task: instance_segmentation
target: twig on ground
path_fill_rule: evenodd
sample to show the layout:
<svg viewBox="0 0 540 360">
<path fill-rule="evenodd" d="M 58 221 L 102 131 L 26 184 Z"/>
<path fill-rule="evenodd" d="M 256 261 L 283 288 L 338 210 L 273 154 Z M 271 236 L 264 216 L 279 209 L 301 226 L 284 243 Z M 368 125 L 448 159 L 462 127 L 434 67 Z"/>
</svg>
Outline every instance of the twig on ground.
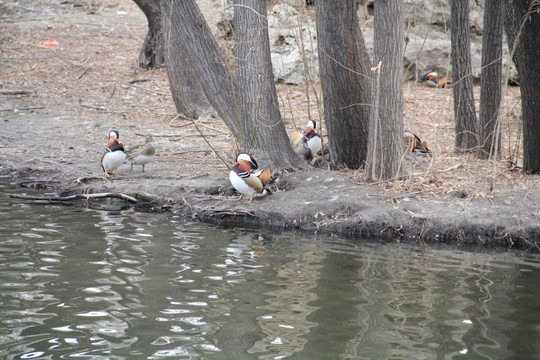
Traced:
<svg viewBox="0 0 540 360">
<path fill-rule="evenodd" d="M 439 169 L 439 173 L 449 172 L 453 170 L 455 170 L 461 167 L 462 165 L 463 164 L 460 163 L 456 164 L 446 169 L 440 170 Z"/>
<path fill-rule="evenodd" d="M 15 108 L 1 109 L 0 110 L 1 111 L 12 111 L 16 112 L 19 111 L 34 110 L 39 109 L 43 109 L 46 107 L 44 106 L 35 106 L 33 107 L 24 107 L 16 109 Z"/>
<path fill-rule="evenodd" d="M 74 180 L 73 181 L 73 182 L 78 183 L 85 183 L 91 180 L 103 180 L 103 177 L 93 176 L 88 177 L 84 176 L 78 178 Z"/>
<path fill-rule="evenodd" d="M 197 125 L 198 126 L 204 127 L 209 129 L 215 131 L 225 134 L 227 134 L 230 132 L 225 131 L 215 128 L 215 126 L 211 126 L 202 124 L 203 123 L 198 122 Z"/>
<path fill-rule="evenodd" d="M 91 68 L 89 68 L 91 67 L 87 68 L 82 72 L 81 73 L 77 78 L 77 80 L 81 79 Z"/>
<path fill-rule="evenodd" d="M 172 138 L 191 137 L 198 137 L 202 135 L 211 137 L 212 136 L 218 136 L 218 134 L 187 134 L 165 135 L 151 134 L 155 137 L 160 138 Z M 148 134 L 145 134 L 137 132 L 135 135 L 140 136 L 145 136 Z"/>
<path fill-rule="evenodd" d="M 170 125 L 171 127 L 178 128 L 187 127 L 185 126 L 190 126 L 192 125 L 190 121 L 189 123 L 187 123 L 179 125 Z"/>
<path fill-rule="evenodd" d="M 96 106 L 88 104 L 80 104 L 80 106 L 96 110 L 98 110 L 110 113 L 121 114 L 125 115 L 128 112 L 122 111 L 111 110 L 104 107 Z"/>
<path fill-rule="evenodd" d="M 164 93 L 146 89 L 142 87 L 134 85 L 133 84 L 120 82 L 121 87 L 122 86 L 131 87 L 137 89 L 138 89 L 147 93 L 162 96 L 167 96 Z"/>
<path fill-rule="evenodd" d="M 436 192 L 432 189 L 428 189 L 430 190 L 415 191 L 417 192 L 408 193 L 397 195 L 393 195 L 388 197 L 387 199 L 395 199 L 395 200 L 403 198 L 412 197 L 422 194 L 427 193 L 434 193 Z"/>
<path fill-rule="evenodd" d="M 189 202 L 185 199 L 184 195 L 182 195 L 182 199 L 186 205 L 190 208 L 190 211 L 192 211 L 192 207 Z"/>
<path fill-rule="evenodd" d="M 148 82 L 153 80 L 149 78 L 136 78 L 138 79 L 133 79 L 129 81 L 128 80 L 128 84 L 133 84 L 141 82 Z"/>
<path fill-rule="evenodd" d="M 199 131 L 199 134 L 185 134 L 181 136 L 186 137 L 198 137 L 200 136 L 209 137 L 220 136 L 217 134 L 201 134 L 203 133 Z"/>
<path fill-rule="evenodd" d="M 408 178 L 410 176 L 403 175 L 401 176 L 395 177 L 385 180 L 377 182 L 372 183 L 368 183 L 368 185 L 372 186 L 373 185 L 378 185 L 388 183 L 397 180 L 404 180 Z"/>
<path fill-rule="evenodd" d="M 257 217 L 258 216 L 254 213 L 247 210 L 216 210 L 211 208 L 209 209 L 205 209 L 204 213 L 210 213 L 222 215 L 230 215 L 235 216 L 242 215 L 246 216 Z"/>
<path fill-rule="evenodd" d="M 184 120 L 188 120 L 190 119 L 185 116 L 185 115 L 179 113 L 174 117 L 172 117 L 174 118 L 170 120 L 169 125 L 170 126 L 172 126 L 173 122 L 177 119 L 179 118 L 183 118 Z M 185 126 L 190 124 L 192 123 L 187 123 L 189 124 L 184 124 L 180 126 Z"/>
<path fill-rule="evenodd" d="M 86 200 L 100 198 L 118 198 L 126 200 L 133 203 L 138 203 L 138 200 L 128 195 L 120 193 L 95 193 L 93 194 L 77 194 L 69 196 L 64 197 L 54 196 L 34 196 L 18 194 L 11 194 L 10 197 L 15 198 L 27 200 L 46 201 L 52 201 L 50 202 L 59 201 L 63 201 Z"/>
<path fill-rule="evenodd" d="M 0 95 L 27 95 L 31 94 L 31 91 L 25 90 L 0 90 Z"/>
<path fill-rule="evenodd" d="M 179 155 L 189 153 L 207 153 L 212 151 L 209 149 L 205 149 L 207 150 L 186 150 L 178 152 L 173 153 L 172 155 Z"/>
</svg>

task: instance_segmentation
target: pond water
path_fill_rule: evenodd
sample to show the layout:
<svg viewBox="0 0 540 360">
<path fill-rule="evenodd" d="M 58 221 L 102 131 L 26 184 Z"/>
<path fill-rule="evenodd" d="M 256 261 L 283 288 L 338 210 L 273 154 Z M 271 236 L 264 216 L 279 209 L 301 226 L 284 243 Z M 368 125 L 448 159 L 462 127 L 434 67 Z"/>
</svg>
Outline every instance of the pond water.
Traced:
<svg viewBox="0 0 540 360">
<path fill-rule="evenodd" d="M 222 229 L 165 215 L 124 212 L 116 214 L 53 204 L 40 204 L 9 198 L 7 194 L 25 191 L 0 181 L 0 358 L 5 359 L 442 359 L 540 359 L 540 260 L 537 254 L 513 252 L 471 252 L 461 249 L 392 244 L 311 235 L 275 234 L 237 229 Z"/>
</svg>

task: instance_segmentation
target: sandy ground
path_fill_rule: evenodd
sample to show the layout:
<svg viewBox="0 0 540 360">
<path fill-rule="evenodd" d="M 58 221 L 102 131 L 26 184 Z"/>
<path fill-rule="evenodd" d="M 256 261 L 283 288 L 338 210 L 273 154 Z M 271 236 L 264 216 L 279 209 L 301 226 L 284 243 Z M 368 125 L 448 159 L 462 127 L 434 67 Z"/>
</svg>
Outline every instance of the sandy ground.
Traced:
<svg viewBox="0 0 540 360">
<path fill-rule="evenodd" d="M 300 173 L 274 175 L 271 196 L 253 202 L 239 201 L 228 181 L 228 168 L 213 152 L 190 121 L 176 118 L 165 69 L 147 71 L 138 68 L 136 62 L 146 31 L 146 20 L 135 4 L 128 0 L 88 0 L 44 1 L 0 1 L 0 94 L 0 175 L 29 178 L 23 184 L 40 184 L 61 194 L 112 192 L 130 194 L 139 200 L 134 206 L 145 210 L 170 211 L 197 219 L 226 225 L 327 232 L 355 237 L 367 236 L 396 241 L 409 241 L 489 244 L 538 250 L 540 238 L 540 177 L 524 175 L 519 169 L 521 156 L 519 88 L 508 88 L 505 99 L 501 160 L 494 163 L 454 152 L 452 90 L 426 88 L 413 82 L 405 84 L 405 126 L 426 139 L 433 153 L 428 157 L 412 158 L 411 179 L 404 181 L 375 185 L 363 184 L 361 171 L 331 171 L 316 169 Z M 158 155 L 143 174 L 138 167 L 131 173 L 128 164 L 120 168 L 120 175 L 112 180 L 104 178 L 99 160 L 105 146 L 107 134 L 113 128 L 119 129 L 122 141 L 128 146 L 143 141 L 145 133 L 153 133 Z M 309 110 L 314 118 L 319 118 L 313 91 L 308 102 L 304 86 L 278 85 L 283 117 L 291 135 L 294 121 L 299 124 L 307 122 Z M 221 119 L 208 117 L 196 120 L 206 138 L 223 158 L 231 162 L 236 151 L 233 138 Z M 198 2 L 214 30 L 222 1 L 207 0 Z M 59 47 L 42 46 L 47 40 L 56 40 Z M 107 205 L 115 208 L 126 204 L 116 202 Z M 5 94 L 9 90 L 20 90 L 21 94 Z"/>
</svg>

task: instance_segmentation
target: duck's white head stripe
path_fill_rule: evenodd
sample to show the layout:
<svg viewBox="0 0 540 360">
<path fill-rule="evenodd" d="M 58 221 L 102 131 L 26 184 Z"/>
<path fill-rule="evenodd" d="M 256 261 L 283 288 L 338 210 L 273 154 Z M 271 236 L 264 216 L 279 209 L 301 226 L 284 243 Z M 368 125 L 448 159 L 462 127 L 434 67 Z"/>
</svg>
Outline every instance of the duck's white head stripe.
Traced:
<svg viewBox="0 0 540 360">
<path fill-rule="evenodd" d="M 237 155 L 236 161 L 244 160 L 250 162 L 252 161 L 252 159 L 250 155 L 246 153 L 241 153 Z"/>
</svg>

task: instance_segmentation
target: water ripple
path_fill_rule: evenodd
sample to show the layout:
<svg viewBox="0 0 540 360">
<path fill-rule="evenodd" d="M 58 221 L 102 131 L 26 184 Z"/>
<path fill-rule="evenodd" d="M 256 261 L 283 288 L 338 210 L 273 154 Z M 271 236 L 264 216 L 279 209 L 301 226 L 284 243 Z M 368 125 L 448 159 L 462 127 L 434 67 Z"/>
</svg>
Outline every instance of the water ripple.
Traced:
<svg viewBox="0 0 540 360">
<path fill-rule="evenodd" d="M 371 358 L 420 359 L 471 357 L 477 359 L 532 358 L 540 352 L 536 339 L 540 329 L 540 321 L 530 315 L 536 312 L 536 295 L 539 291 L 540 259 L 537 255 L 508 252 L 473 252 L 445 247 L 431 248 L 312 236 L 270 235 L 241 230 L 226 230 L 161 215 L 100 212 L 46 205 L 35 206 L 10 199 L 0 194 L 0 213 L 3 220 L 0 228 L 0 358 L 13 359 L 31 358 L 154 359 L 233 359 L 332 358 L 365 359 Z"/>
</svg>

